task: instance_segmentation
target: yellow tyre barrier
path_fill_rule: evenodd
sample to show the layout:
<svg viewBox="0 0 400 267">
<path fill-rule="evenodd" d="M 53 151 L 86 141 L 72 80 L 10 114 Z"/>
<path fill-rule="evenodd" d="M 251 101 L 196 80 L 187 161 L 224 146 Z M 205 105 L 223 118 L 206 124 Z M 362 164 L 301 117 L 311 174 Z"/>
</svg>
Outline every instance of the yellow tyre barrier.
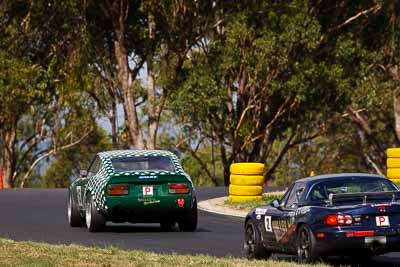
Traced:
<svg viewBox="0 0 400 267">
<path fill-rule="evenodd" d="M 400 148 L 388 148 L 387 151 L 387 157 L 390 158 L 400 158 Z"/>
<path fill-rule="evenodd" d="M 396 178 L 398 179 L 390 179 L 391 181 L 397 184 L 400 184 L 400 178 Z"/>
<path fill-rule="evenodd" d="M 232 174 L 230 177 L 230 183 L 234 185 L 263 185 L 264 183 L 264 178 L 263 176 L 255 175 L 238 175 Z"/>
<path fill-rule="evenodd" d="M 387 177 L 391 179 L 400 179 L 400 168 L 388 168 L 387 171 Z"/>
<path fill-rule="evenodd" d="M 400 158 L 387 158 L 387 168 L 400 168 Z"/>
<path fill-rule="evenodd" d="M 233 202 L 237 202 L 254 201 L 259 201 L 263 199 L 263 196 L 236 196 L 233 195 L 229 196 L 229 201 Z"/>
<path fill-rule="evenodd" d="M 262 175 L 264 171 L 264 164 L 260 163 L 232 163 L 230 167 L 230 172 L 231 174 L 240 175 Z"/>
<path fill-rule="evenodd" d="M 262 195 L 263 193 L 263 186 L 249 186 L 235 185 L 231 184 L 229 187 L 229 193 L 230 195 L 241 196 L 253 196 Z"/>
</svg>

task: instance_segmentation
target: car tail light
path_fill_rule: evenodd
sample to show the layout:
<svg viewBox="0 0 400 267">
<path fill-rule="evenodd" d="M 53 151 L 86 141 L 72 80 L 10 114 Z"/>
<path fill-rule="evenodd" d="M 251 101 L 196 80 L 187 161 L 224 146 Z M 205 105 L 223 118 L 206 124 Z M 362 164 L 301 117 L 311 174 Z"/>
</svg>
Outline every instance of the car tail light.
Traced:
<svg viewBox="0 0 400 267">
<path fill-rule="evenodd" d="M 387 204 L 383 204 L 379 205 L 377 205 L 374 207 L 380 210 L 380 211 L 384 211 L 390 206 Z"/>
<path fill-rule="evenodd" d="M 331 214 L 325 217 L 327 218 L 325 220 L 326 224 L 333 226 L 337 226 L 350 225 L 353 223 L 353 219 L 351 215 L 347 214 Z"/>
<path fill-rule="evenodd" d="M 189 188 L 187 184 L 169 184 L 169 193 L 172 194 L 185 194 L 189 193 Z"/>
<path fill-rule="evenodd" d="M 108 187 L 108 195 L 127 195 L 129 192 L 129 187 L 126 185 L 112 185 Z"/>
</svg>

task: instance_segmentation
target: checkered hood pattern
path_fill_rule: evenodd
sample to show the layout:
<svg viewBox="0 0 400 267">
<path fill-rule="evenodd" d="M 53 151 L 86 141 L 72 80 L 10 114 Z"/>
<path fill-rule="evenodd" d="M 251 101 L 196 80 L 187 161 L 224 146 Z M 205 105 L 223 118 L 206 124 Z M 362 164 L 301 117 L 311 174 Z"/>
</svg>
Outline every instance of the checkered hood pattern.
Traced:
<svg viewBox="0 0 400 267">
<path fill-rule="evenodd" d="M 91 177 L 88 182 L 88 189 L 91 193 L 96 207 L 99 210 L 106 210 L 107 208 L 105 204 L 105 187 L 112 176 L 137 175 L 155 175 L 159 176 L 166 175 L 183 175 L 191 181 L 189 175 L 185 173 L 176 155 L 169 151 L 157 150 L 117 150 L 113 151 L 102 152 L 98 153 L 102 163 L 100 169 L 96 175 Z M 164 171 L 160 170 L 123 172 L 115 172 L 111 160 L 112 158 L 135 157 L 155 157 L 158 156 L 164 156 L 170 158 L 174 167 L 174 171 Z"/>
</svg>

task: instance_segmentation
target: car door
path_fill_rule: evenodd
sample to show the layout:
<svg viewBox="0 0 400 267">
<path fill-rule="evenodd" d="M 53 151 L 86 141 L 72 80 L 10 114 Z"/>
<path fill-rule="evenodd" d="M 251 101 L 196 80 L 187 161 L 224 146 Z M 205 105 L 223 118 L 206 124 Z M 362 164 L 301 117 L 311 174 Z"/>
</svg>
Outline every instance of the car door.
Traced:
<svg viewBox="0 0 400 267">
<path fill-rule="evenodd" d="M 264 219 L 264 226 L 262 230 L 263 236 L 264 245 L 269 248 L 273 250 L 277 250 L 281 251 L 282 247 L 279 241 L 281 237 L 281 232 L 282 226 L 281 222 L 285 215 L 285 212 L 283 208 L 288 199 L 293 187 L 293 184 L 286 192 L 283 196 L 280 201 L 280 205 L 277 207 L 269 206 L 265 214 Z M 257 209 L 256 212 L 257 214 Z"/>
<path fill-rule="evenodd" d="M 81 208 L 83 208 L 85 201 L 85 194 L 87 186 L 89 180 L 92 176 L 96 175 L 100 168 L 101 162 L 101 160 L 97 155 L 92 161 L 87 171 L 87 175 L 84 177 L 82 177 L 81 181 L 76 187 L 77 195 L 78 199 L 78 203 Z"/>
<path fill-rule="evenodd" d="M 296 226 L 295 221 L 295 214 L 297 207 L 299 198 L 304 190 L 305 187 L 303 183 L 295 183 L 285 195 L 282 200 L 279 207 L 273 210 L 273 213 L 271 213 L 271 228 L 275 242 L 275 245 L 283 252 L 293 252 L 294 247 L 292 243 L 293 239 L 295 235 Z M 268 222 L 268 218 L 264 221 Z"/>
<path fill-rule="evenodd" d="M 282 247 L 285 252 L 295 252 L 296 248 L 295 242 L 296 234 L 296 211 L 298 207 L 299 200 L 300 200 L 304 192 L 305 188 L 305 184 L 298 181 L 293 187 L 287 199 L 282 208 L 283 215 L 280 222 L 281 228 L 281 235 L 279 241 Z"/>
</svg>

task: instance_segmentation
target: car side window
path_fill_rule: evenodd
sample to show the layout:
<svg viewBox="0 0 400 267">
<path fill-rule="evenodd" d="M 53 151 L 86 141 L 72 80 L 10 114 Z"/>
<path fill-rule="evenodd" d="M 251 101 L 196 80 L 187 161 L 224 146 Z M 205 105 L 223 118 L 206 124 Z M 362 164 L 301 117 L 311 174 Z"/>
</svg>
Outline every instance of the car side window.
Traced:
<svg viewBox="0 0 400 267">
<path fill-rule="evenodd" d="M 290 187 L 282 197 L 280 201 L 280 205 L 282 206 L 285 206 L 289 196 L 294 185 L 291 185 Z"/>
<path fill-rule="evenodd" d="M 302 197 L 303 193 L 304 193 L 305 185 L 301 183 L 296 183 L 292 189 L 288 198 L 287 202 L 285 203 L 285 207 L 288 208 L 296 208 L 298 204 L 298 200 Z"/>
<path fill-rule="evenodd" d="M 88 173 L 88 177 L 95 175 L 99 170 L 100 168 L 101 161 L 99 157 L 97 155 L 95 159 L 89 168 Z"/>
</svg>

